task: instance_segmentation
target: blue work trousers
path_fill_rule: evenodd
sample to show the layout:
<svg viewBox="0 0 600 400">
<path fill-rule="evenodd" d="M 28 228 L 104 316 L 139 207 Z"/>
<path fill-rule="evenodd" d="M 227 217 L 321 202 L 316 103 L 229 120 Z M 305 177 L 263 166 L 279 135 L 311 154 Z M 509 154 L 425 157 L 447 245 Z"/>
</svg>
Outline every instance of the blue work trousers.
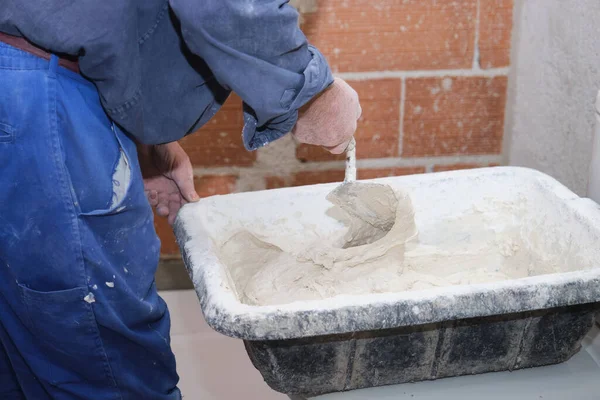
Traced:
<svg viewBox="0 0 600 400">
<path fill-rule="evenodd" d="M 108 119 L 101 106 L 95 86 L 81 76 L 59 66 L 55 55 L 49 61 L 0 43 L 0 399 L 57 400 L 87 399 L 152 400 L 180 399 L 174 356 L 170 347 L 170 320 L 166 304 L 157 294 L 154 277 L 158 262 L 160 244 L 154 229 L 152 212 L 144 193 L 143 183 L 134 142 Z"/>
</svg>

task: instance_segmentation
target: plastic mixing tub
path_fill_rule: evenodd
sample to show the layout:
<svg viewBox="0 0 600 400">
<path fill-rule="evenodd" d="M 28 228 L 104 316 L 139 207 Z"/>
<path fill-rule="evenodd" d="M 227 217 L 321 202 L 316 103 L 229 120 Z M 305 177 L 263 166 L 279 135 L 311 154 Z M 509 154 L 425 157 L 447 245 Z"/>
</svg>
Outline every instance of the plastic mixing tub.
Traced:
<svg viewBox="0 0 600 400">
<path fill-rule="evenodd" d="M 331 206 L 324 198 L 336 185 L 320 185 L 211 197 L 182 208 L 175 227 L 177 238 L 208 324 L 219 333 L 244 340 L 249 356 L 270 387 L 282 393 L 309 396 L 361 388 L 547 365 L 565 361 L 579 350 L 581 341 L 592 327 L 600 294 L 600 206 L 588 199 L 580 198 L 550 177 L 532 170 L 509 167 L 387 178 L 377 181 L 408 190 L 413 201 L 420 242 L 432 243 L 444 237 L 445 222 L 480 208 L 488 226 L 515 225 L 522 246 L 552 266 L 552 272 L 516 279 L 389 293 L 342 295 L 316 300 L 266 306 L 244 304 L 239 300 L 227 266 L 220 261 L 218 242 L 233 235 L 231 220 L 262 230 L 262 235 L 283 234 L 300 239 L 310 225 L 325 235 L 344 228 L 326 213 Z M 496 204 L 518 204 L 526 210 L 509 218 L 493 211 Z M 468 247 L 473 235 L 464 232 L 460 243 Z"/>
</svg>

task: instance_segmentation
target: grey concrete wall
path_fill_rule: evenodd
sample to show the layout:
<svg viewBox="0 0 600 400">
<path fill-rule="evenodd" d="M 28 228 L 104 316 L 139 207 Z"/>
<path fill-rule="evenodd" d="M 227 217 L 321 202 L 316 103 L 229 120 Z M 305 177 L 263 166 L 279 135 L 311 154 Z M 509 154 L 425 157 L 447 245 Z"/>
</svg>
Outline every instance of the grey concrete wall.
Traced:
<svg viewBox="0 0 600 400">
<path fill-rule="evenodd" d="M 552 175 L 580 195 L 585 195 L 588 181 L 592 139 L 595 121 L 594 106 L 596 94 L 600 88 L 600 0 L 515 0 L 514 27 L 512 49 L 512 64 L 508 99 L 505 144 L 505 153 L 509 164 L 534 168 Z"/>
</svg>

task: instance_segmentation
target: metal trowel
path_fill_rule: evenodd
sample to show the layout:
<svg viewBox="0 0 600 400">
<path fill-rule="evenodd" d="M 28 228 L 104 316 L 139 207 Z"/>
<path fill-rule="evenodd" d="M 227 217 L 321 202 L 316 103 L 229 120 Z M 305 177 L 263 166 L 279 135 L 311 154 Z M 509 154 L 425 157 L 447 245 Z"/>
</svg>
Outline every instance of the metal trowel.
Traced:
<svg viewBox="0 0 600 400">
<path fill-rule="evenodd" d="M 347 216 L 350 228 L 344 238 L 345 242 L 344 248 L 354 247 L 372 243 L 384 237 L 392 228 L 396 220 L 396 213 L 398 205 L 398 200 L 393 190 L 389 185 L 369 182 L 357 182 L 356 159 L 356 142 L 353 137 L 346 151 L 346 166 L 344 182 L 331 192 L 327 197 L 329 201 L 343 210 Z"/>
</svg>

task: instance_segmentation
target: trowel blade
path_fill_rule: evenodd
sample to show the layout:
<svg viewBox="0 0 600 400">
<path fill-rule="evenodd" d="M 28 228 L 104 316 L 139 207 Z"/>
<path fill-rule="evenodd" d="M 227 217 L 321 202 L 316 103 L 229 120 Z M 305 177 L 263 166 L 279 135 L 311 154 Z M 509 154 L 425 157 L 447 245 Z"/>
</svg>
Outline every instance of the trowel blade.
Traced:
<svg viewBox="0 0 600 400">
<path fill-rule="evenodd" d="M 379 229 L 388 230 L 393 226 L 395 219 L 397 205 L 398 201 L 393 190 L 389 185 L 366 182 L 349 181 L 342 184 L 335 188 L 327 197 L 330 202 L 339 207 L 350 216 L 361 220 Z"/>
</svg>

